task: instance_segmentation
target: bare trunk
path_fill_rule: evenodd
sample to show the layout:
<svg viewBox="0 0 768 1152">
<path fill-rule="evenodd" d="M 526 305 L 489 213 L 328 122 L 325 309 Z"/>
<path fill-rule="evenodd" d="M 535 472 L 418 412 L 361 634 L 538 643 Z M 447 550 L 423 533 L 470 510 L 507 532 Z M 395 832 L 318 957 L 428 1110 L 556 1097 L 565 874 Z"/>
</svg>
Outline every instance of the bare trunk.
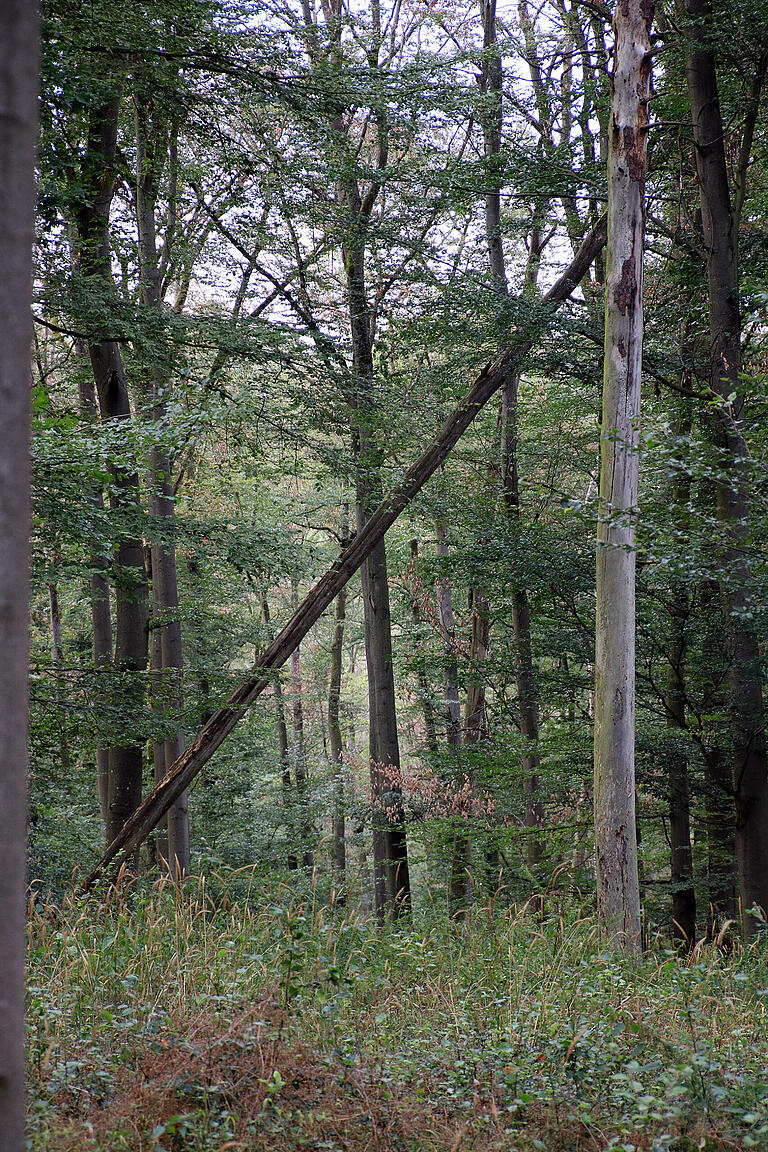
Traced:
<svg viewBox="0 0 768 1152">
<path fill-rule="evenodd" d="M 430 445 L 423 451 L 398 484 L 368 518 L 365 525 L 303 601 L 274 641 L 268 644 L 251 675 L 246 678 L 214 714 L 169 771 L 164 781 L 147 797 L 126 828 L 114 840 L 84 882 L 87 891 L 113 862 L 118 862 L 137 849 L 181 792 L 190 784 L 252 704 L 270 683 L 273 672 L 285 663 L 293 651 L 363 563 L 409 503 L 439 467 L 487 401 L 498 391 L 507 377 L 531 349 L 538 334 L 546 328 L 553 312 L 569 297 L 605 243 L 606 223 L 604 217 L 589 235 L 567 270 L 543 298 L 544 305 L 529 329 L 522 329 L 498 358 L 482 370 L 466 397 L 447 419 Z"/>
<path fill-rule="evenodd" d="M 0 653 L 0 881 L 0 1146 L 4 1152 L 22 1152 L 24 1146 L 24 990 L 26 873 L 25 856 L 29 656 L 30 392 L 31 308 L 35 197 L 34 175 L 37 122 L 39 13 L 36 5 L 24 0 L 9 0 L 0 7 L 0 250 L 4 256 L 0 286 L 0 445 Z"/>
<path fill-rule="evenodd" d="M 634 952 L 640 947 L 640 913 L 635 810 L 634 737 L 635 718 L 635 521 L 638 487 L 638 453 L 643 324 L 642 292 L 647 114 L 650 73 L 649 34 L 654 5 L 646 0 L 622 0 L 614 10 L 615 51 L 611 90 L 611 123 L 608 167 L 609 225 L 606 274 L 605 353 L 601 443 L 600 498 L 597 556 L 596 649 L 594 749 L 594 798 L 598 915 L 609 939 Z"/>
<path fill-rule="evenodd" d="M 746 462 L 748 455 L 744 426 L 744 403 L 741 376 L 741 326 L 737 259 L 738 219 L 732 208 L 712 36 L 708 0 L 686 0 L 685 9 L 692 22 L 687 41 L 686 64 L 707 268 L 712 392 L 719 402 L 715 411 L 725 474 L 718 484 L 717 505 L 719 518 L 727 530 L 728 543 L 722 561 L 721 587 L 731 658 L 729 689 L 733 744 L 733 782 L 736 795 L 736 853 L 738 861 L 743 932 L 749 938 L 757 929 L 757 920 L 748 913 L 755 905 L 768 915 L 768 766 L 764 731 L 760 655 L 750 605 L 750 565 L 747 553 L 751 516 Z"/>
</svg>

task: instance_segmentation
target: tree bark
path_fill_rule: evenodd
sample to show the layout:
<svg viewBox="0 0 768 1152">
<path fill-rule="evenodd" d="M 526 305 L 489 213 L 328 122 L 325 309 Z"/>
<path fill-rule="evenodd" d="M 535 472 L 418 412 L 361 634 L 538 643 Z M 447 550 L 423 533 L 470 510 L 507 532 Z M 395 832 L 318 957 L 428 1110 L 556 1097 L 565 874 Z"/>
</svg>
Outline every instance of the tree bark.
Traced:
<svg viewBox="0 0 768 1152">
<path fill-rule="evenodd" d="M 731 660 L 729 690 L 733 745 L 733 781 L 736 797 L 736 842 L 743 931 L 748 938 L 757 930 L 758 921 L 748 913 L 756 906 L 768 916 L 768 764 L 764 729 L 760 654 L 750 606 L 750 565 L 747 553 L 751 515 L 747 470 L 748 450 L 745 437 L 738 265 L 738 219 L 732 206 L 725 147 L 725 131 L 721 116 L 709 0 L 685 0 L 685 11 L 690 20 L 686 46 L 686 64 L 707 270 L 709 322 L 711 347 L 711 390 L 716 400 L 717 441 L 722 454 L 724 477 L 718 481 L 717 514 L 726 530 L 728 542 L 722 560 L 721 588 Z"/>
<path fill-rule="evenodd" d="M 543 298 L 541 310 L 517 333 L 503 353 L 481 371 L 467 395 L 447 419 L 430 445 L 425 449 L 301 604 L 275 639 L 268 644 L 251 675 L 244 680 L 205 725 L 108 848 L 85 881 L 84 890 L 90 889 L 110 865 L 116 864 L 138 848 L 180 793 L 188 786 L 271 681 L 272 674 L 286 662 L 293 651 L 365 560 L 395 521 L 445 459 L 487 401 L 499 390 L 510 371 L 524 359 L 558 307 L 569 297 L 605 243 L 606 219 L 602 218 L 586 239 L 570 266 Z"/>
<path fill-rule="evenodd" d="M 607 938 L 632 952 L 640 948 L 640 902 L 637 860 L 634 753 L 635 701 L 635 520 L 638 489 L 638 452 L 643 323 L 642 293 L 647 114 L 650 76 L 650 28 L 653 16 L 653 0 L 620 0 L 614 11 L 614 68 L 611 85 L 611 122 L 608 167 L 608 239 L 606 277 L 605 345 L 597 563 L 595 714 L 594 731 L 594 800 L 598 914 Z"/>
<path fill-rule="evenodd" d="M 37 6 L 26 0 L 9 0 L 0 7 L 0 250 L 4 254 L 0 286 L 0 445 L 0 652 L 0 881 L 0 1147 L 6 1152 L 21 1152 L 24 1148 L 24 990 L 26 875 L 25 846 L 29 653 L 30 407 L 31 310 L 35 199 L 35 151 L 37 136 L 39 17 Z"/>
</svg>

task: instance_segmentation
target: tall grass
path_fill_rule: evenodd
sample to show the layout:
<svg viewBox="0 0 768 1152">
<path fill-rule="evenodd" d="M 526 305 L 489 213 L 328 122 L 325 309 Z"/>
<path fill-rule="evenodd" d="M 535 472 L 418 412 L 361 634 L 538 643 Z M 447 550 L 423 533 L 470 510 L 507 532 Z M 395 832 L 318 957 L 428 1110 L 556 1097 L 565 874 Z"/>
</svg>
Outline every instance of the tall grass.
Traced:
<svg viewBox="0 0 768 1152">
<path fill-rule="evenodd" d="M 684 959 L 658 941 L 639 961 L 603 949 L 593 919 L 576 909 L 477 908 L 469 924 L 457 926 L 436 915 L 381 931 L 351 908 L 325 906 L 282 885 L 266 892 L 242 874 L 193 879 L 181 890 L 165 881 L 88 902 L 70 896 L 61 906 L 33 904 L 29 919 L 29 1071 L 31 1148 L 212 1152 L 224 1148 L 412 1148 L 675 1149 L 768 1147 L 768 974 L 765 943 L 727 953 L 703 944 Z"/>
</svg>

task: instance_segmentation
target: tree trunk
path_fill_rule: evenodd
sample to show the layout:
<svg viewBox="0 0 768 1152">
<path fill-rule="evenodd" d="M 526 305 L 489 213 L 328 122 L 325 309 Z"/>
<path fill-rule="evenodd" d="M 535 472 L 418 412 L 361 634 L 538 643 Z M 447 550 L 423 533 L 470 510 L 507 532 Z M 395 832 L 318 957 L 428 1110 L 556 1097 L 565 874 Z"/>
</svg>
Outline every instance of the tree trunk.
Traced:
<svg viewBox="0 0 768 1152">
<path fill-rule="evenodd" d="M 634 531 L 638 486 L 638 451 L 643 322 L 642 290 L 647 114 L 650 73 L 650 29 L 654 5 L 648 0 L 622 0 L 614 10 L 615 51 L 611 90 L 611 124 L 608 169 L 609 224 L 606 275 L 605 344 L 597 566 L 595 714 L 594 733 L 594 796 L 598 915 L 609 939 L 634 952 L 640 947 L 640 903 L 637 862 L 634 755 L 635 697 L 635 570 Z"/>
<path fill-rule="evenodd" d="M 431 755 L 437 755 L 438 747 L 434 705 L 431 698 L 429 681 L 424 667 L 420 666 L 417 673 L 417 681 L 424 720 L 426 739 L 426 746 Z M 412 578 L 411 601 L 411 614 L 417 638 L 420 634 L 422 623 L 422 616 L 418 598 L 418 594 L 420 586 L 418 575 L 418 541 L 414 539 L 411 543 L 411 574 Z"/>
<path fill-rule="evenodd" d="M 288 829 L 289 844 L 286 862 L 289 870 L 297 870 L 298 861 L 293 848 L 293 840 L 295 833 L 294 809 L 290 768 L 290 753 L 284 703 L 280 678 L 277 672 L 272 678 L 273 695 L 275 708 L 275 717 L 278 735 L 278 746 L 280 762 L 283 807 Z M 262 594 L 262 609 L 267 639 L 271 643 L 273 636 L 267 596 Z"/>
<path fill-rule="evenodd" d="M 107 578 L 108 558 L 94 546 L 91 551 L 89 559 L 89 592 L 92 628 L 94 665 L 97 671 L 106 671 L 111 667 L 113 638 L 109 583 Z M 102 820 L 106 830 L 108 807 L 108 774 L 109 752 L 100 740 L 97 749 L 97 789 Z M 79 373 L 78 386 L 81 418 L 88 422 L 94 422 L 99 418 L 93 380 Z M 88 499 L 98 513 L 104 508 L 103 493 L 100 487 L 94 486 Z M 79 339 L 76 343 L 83 358 L 87 355 L 87 346 Z M 103 690 L 98 695 L 105 695 Z"/>
<path fill-rule="evenodd" d="M 529 832 L 527 843 L 528 864 L 535 865 L 541 860 L 541 839 L 537 832 L 543 822 L 543 812 L 539 796 L 539 720 L 538 697 L 533 664 L 529 601 L 526 589 L 514 575 L 511 581 L 512 618 L 515 647 L 525 801 L 525 825 Z M 486 237 L 494 287 L 503 301 L 508 297 L 508 283 L 501 231 L 500 172 L 503 85 L 502 59 L 497 45 L 496 0 L 481 0 L 485 59 L 481 81 L 482 90 L 491 98 L 488 112 L 483 119 L 484 151 L 490 168 L 485 203 Z M 517 400 L 520 373 L 512 372 L 503 386 L 501 407 L 502 447 L 502 479 L 505 509 L 511 524 L 517 530 L 520 518 L 517 453 Z M 535 289 L 541 253 L 541 229 L 537 221 L 531 233 L 525 281 L 527 289 Z M 528 10 L 522 5 L 521 16 L 525 22 Z M 501 336 L 508 338 L 505 325 Z"/>
<path fill-rule="evenodd" d="M 98 284 L 100 292 L 109 296 L 113 291 L 110 249 L 110 210 L 115 186 L 114 167 L 120 99 L 117 93 L 91 112 L 86 155 L 82 167 L 83 199 L 75 214 L 78 236 L 77 258 L 82 275 Z M 147 582 L 141 541 L 127 534 L 119 543 L 115 558 L 115 632 L 114 671 L 126 674 L 120 702 L 125 715 L 140 714 L 144 692 L 137 676 L 147 670 L 148 616 Z M 111 746 L 108 755 L 106 842 L 111 843 L 141 803 L 143 752 L 141 742 Z M 120 349 L 114 340 L 91 342 L 88 348 L 102 421 L 131 419 L 130 403 Z M 115 467 L 111 506 L 118 510 L 139 504 L 138 476 L 133 472 Z"/>
<path fill-rule="evenodd" d="M 0 880 L 0 1146 L 4 1152 L 22 1152 L 24 1145 L 24 989 L 26 876 L 25 853 L 29 658 L 30 400 L 31 310 L 35 199 L 34 173 L 37 126 L 39 13 L 36 5 L 24 0 L 9 0 L 0 6 L 0 250 L 4 256 L 0 286 L 0 445 L 0 652 Z"/>
<path fill-rule="evenodd" d="M 462 745 L 462 723 L 459 693 L 454 614 L 453 610 L 451 584 L 446 574 L 438 580 L 436 588 L 439 608 L 444 651 L 444 680 L 446 711 L 446 734 L 449 747 L 456 752 Z M 444 522 L 437 520 L 436 525 L 436 550 L 439 557 L 444 559 L 449 555 Z"/>
<path fill-rule="evenodd" d="M 696 943 L 696 899 L 693 881 L 693 866 L 690 823 L 690 798 L 685 709 L 684 665 L 685 653 L 685 623 L 688 607 L 688 597 L 682 589 L 676 587 L 673 591 L 674 603 L 672 623 L 674 631 L 668 654 L 669 660 L 666 679 L 666 692 L 664 702 L 668 728 L 671 734 L 668 758 L 668 771 L 672 900 L 672 934 L 679 939 L 690 949 Z"/>
<path fill-rule="evenodd" d="M 164 708 L 170 708 L 176 716 L 176 724 L 165 738 L 162 753 L 156 760 L 156 773 L 160 762 L 166 772 L 184 750 L 184 736 L 180 726 L 183 713 L 183 655 L 175 545 L 175 506 L 170 455 L 165 447 L 156 443 L 150 448 L 149 467 L 151 489 L 150 508 L 157 522 L 159 539 L 152 544 L 154 629 L 160 634 L 160 679 Z M 157 168 L 160 161 L 142 88 L 137 82 L 134 94 L 137 159 L 136 200 L 142 297 L 145 306 L 159 312 L 162 307 L 161 277 L 158 258 L 155 218 L 157 191 Z M 167 861 L 171 876 L 181 878 L 191 871 L 188 798 L 185 792 L 169 810 L 167 826 Z M 152 379 L 152 416 L 157 423 L 163 421 L 167 413 L 169 364 L 163 365 L 161 348 L 156 350 L 159 363 Z"/>
<path fill-rule="evenodd" d="M 310 870 L 314 867 L 314 855 L 309 843 L 313 826 L 310 816 L 308 806 L 307 760 L 304 731 L 303 691 L 300 656 L 300 649 L 298 644 L 290 656 L 291 672 L 292 729 L 293 738 L 290 757 L 293 763 L 300 822 L 300 836 L 303 866 Z M 296 584 L 292 581 L 292 607 L 295 613 L 298 604 L 298 590 Z"/>
<path fill-rule="evenodd" d="M 343 742 L 340 720 L 340 703 L 346 599 L 346 588 L 342 588 L 336 598 L 335 627 L 332 647 L 328 697 L 328 727 L 331 765 L 334 776 L 333 783 L 333 836 L 332 861 L 339 874 L 342 884 L 344 883 L 346 864 L 345 801 Z"/>
<path fill-rule="evenodd" d="M 422 453 L 300 605 L 275 639 L 267 646 L 252 673 L 232 693 L 224 705 L 218 709 L 168 772 L 164 781 L 152 791 L 85 880 L 84 889 L 89 890 L 109 866 L 120 861 L 137 849 L 181 792 L 186 789 L 269 683 L 275 670 L 279 669 L 353 575 L 357 572 L 390 527 L 443 462 L 484 405 L 499 390 L 507 376 L 529 352 L 540 332 L 545 330 L 553 313 L 571 294 L 605 243 L 606 219 L 602 218 L 590 233 L 569 267 L 543 298 L 543 307 L 528 326 L 519 331 L 501 355 L 482 370 L 469 392 L 445 422 L 432 442 Z"/>
<path fill-rule="evenodd" d="M 762 686 L 758 637 L 752 620 L 748 548 L 751 514 L 747 472 L 748 451 L 745 438 L 743 386 L 741 380 L 741 323 L 739 299 L 737 214 L 732 208 L 725 148 L 725 135 L 720 106 L 708 0 L 685 0 L 685 10 L 691 21 L 686 45 L 686 63 L 707 269 L 709 321 L 711 346 L 711 389 L 718 402 L 715 413 L 724 477 L 718 481 L 717 512 L 729 539 L 722 561 L 721 588 L 731 660 L 729 689 L 733 744 L 733 781 L 736 797 L 736 842 L 743 930 L 747 938 L 757 930 L 758 922 L 749 912 L 755 905 L 768 915 L 768 767 L 763 717 Z"/>
</svg>

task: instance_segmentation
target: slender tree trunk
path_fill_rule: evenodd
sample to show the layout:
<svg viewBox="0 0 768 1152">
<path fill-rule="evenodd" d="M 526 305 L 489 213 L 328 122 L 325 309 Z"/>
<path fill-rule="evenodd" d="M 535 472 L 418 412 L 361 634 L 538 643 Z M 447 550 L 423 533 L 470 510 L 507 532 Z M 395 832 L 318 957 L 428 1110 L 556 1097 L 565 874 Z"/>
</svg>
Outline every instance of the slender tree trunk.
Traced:
<svg viewBox="0 0 768 1152">
<path fill-rule="evenodd" d="M 281 777 L 283 808 L 287 821 L 289 841 L 287 857 L 288 870 L 297 870 L 298 861 L 293 848 L 293 841 L 295 833 L 294 809 L 290 768 L 290 751 L 281 682 L 278 672 L 272 678 L 272 684 L 278 740 L 278 746 L 281 770 Z M 262 594 L 262 610 L 268 643 L 271 643 L 273 638 L 270 613 L 267 596 Z"/>
<path fill-rule="evenodd" d="M 673 621 L 674 634 L 670 645 L 664 706 L 671 737 L 668 755 L 668 775 L 669 797 L 673 935 L 680 939 L 689 949 L 696 943 L 696 899 L 693 881 L 693 863 L 691 841 L 689 772 L 686 731 L 684 669 L 685 651 L 685 623 L 688 607 L 688 599 L 683 589 L 673 589 L 674 602 Z"/>
<path fill-rule="evenodd" d="M 706 930 L 711 938 L 717 935 L 718 923 L 738 918 L 738 872 L 736 858 L 736 816 L 733 780 L 729 755 L 718 736 L 717 726 L 713 726 L 712 730 L 702 742 L 702 752 L 704 760 L 704 801 L 707 842 L 707 894 L 710 913 Z M 700 587 L 701 613 L 706 628 L 702 652 L 702 662 L 705 679 L 704 705 L 708 714 L 726 713 L 725 686 L 717 671 L 723 664 L 723 652 L 727 646 L 724 635 L 725 625 L 723 616 L 718 610 L 720 595 L 716 582 L 709 578 Z"/>
<path fill-rule="evenodd" d="M 733 743 L 733 782 L 736 795 L 736 853 L 738 862 L 743 932 L 749 938 L 757 929 L 757 921 L 747 913 L 756 905 L 768 915 L 768 764 L 764 729 L 760 653 L 750 605 L 750 565 L 747 553 L 751 518 L 741 372 L 741 320 L 739 308 L 738 245 L 738 218 L 732 206 L 725 149 L 725 133 L 720 110 L 709 0 L 685 0 L 685 11 L 691 22 L 686 46 L 686 63 L 707 269 L 712 393 L 719 401 L 715 412 L 724 476 L 718 483 L 717 513 L 726 530 L 728 542 L 722 560 L 721 588 L 731 659 L 729 688 Z"/>
<path fill-rule="evenodd" d="M 638 488 L 638 452 L 643 323 L 642 291 L 647 114 L 650 74 L 650 27 L 653 16 L 653 0 L 620 0 L 614 11 L 614 67 L 611 86 L 611 123 L 608 167 L 609 223 L 606 276 L 605 345 L 597 563 L 596 654 L 594 749 L 594 795 L 598 914 L 608 938 L 635 952 L 640 946 L 640 914 L 635 811 L 634 736 L 635 717 L 635 576 L 634 525 Z"/>
<path fill-rule="evenodd" d="M 420 666 L 417 673 L 417 681 L 424 721 L 427 749 L 433 755 L 437 755 L 438 747 L 435 712 L 431 696 L 429 681 L 424 667 Z M 418 541 L 414 538 L 411 542 L 411 574 L 412 578 L 411 601 L 411 615 L 417 638 L 420 634 L 422 625 L 422 615 L 419 603 L 418 596 L 420 586 L 418 574 Z"/>
<path fill-rule="evenodd" d="M 470 747 L 482 741 L 487 735 L 485 708 L 486 664 L 488 655 L 489 635 L 489 603 L 487 595 L 482 588 L 476 587 L 472 591 L 472 632 L 470 644 L 470 670 L 466 696 L 463 741 L 464 747 Z M 453 846 L 449 890 L 449 902 L 454 914 L 464 917 L 472 903 L 474 886 L 471 872 L 472 848 L 467 823 L 470 813 L 464 812 L 457 815 Z"/>
<path fill-rule="evenodd" d="M 67 773 L 71 762 L 68 744 L 66 716 L 66 689 L 64 675 L 64 657 L 62 627 L 57 584 L 53 581 L 48 581 L 49 612 L 51 631 L 51 653 L 56 702 L 56 722 L 59 729 L 59 752 L 62 769 Z"/>
<path fill-rule="evenodd" d="M 688 590 L 678 578 L 673 583 L 670 611 L 672 634 L 669 647 L 664 705 L 670 737 L 668 769 L 672 899 L 672 933 L 690 949 L 696 943 L 696 906 L 691 839 L 688 739 L 686 717 L 686 624 L 691 606 Z M 681 538 L 687 534 L 690 526 L 687 511 L 691 498 L 691 481 L 686 459 L 675 473 L 671 486 L 671 505 Z M 681 400 L 682 410 L 673 423 L 673 437 L 678 440 L 682 437 L 690 437 L 691 429 L 690 401 Z M 689 363 L 694 351 L 691 341 L 685 340 L 682 347 L 683 359 Z"/>
<path fill-rule="evenodd" d="M 87 892 L 107 869 L 127 857 L 140 846 L 173 802 L 193 780 L 267 686 L 275 670 L 279 669 L 353 575 L 358 571 L 384 535 L 445 459 L 487 401 L 498 392 L 508 375 L 530 351 L 538 335 L 548 327 L 552 313 L 567 300 L 605 243 L 606 221 L 603 217 L 591 232 L 565 272 L 544 296 L 541 309 L 528 327 L 516 333 L 503 353 L 481 371 L 467 395 L 448 417 L 429 446 L 418 457 L 360 531 L 298 607 L 286 625 L 264 651 L 251 674 L 232 692 L 226 702 L 214 713 L 167 774 L 165 780 L 153 790 L 120 834 L 113 840 L 83 884 Z"/>
<path fill-rule="evenodd" d="M 344 884 L 346 863 L 345 800 L 343 741 L 340 720 L 340 704 L 346 601 L 346 588 L 342 588 L 336 599 L 335 625 L 332 649 L 328 696 L 328 727 L 331 763 L 334 775 L 333 788 L 333 838 L 332 861 Z"/>
<path fill-rule="evenodd" d="M 539 864 L 542 852 L 541 838 L 537 833 L 543 822 L 543 811 L 540 799 L 539 752 L 539 720 L 538 697 L 533 664 L 529 600 L 526 588 L 514 576 L 512 580 L 512 617 L 517 673 L 517 687 L 520 712 L 522 759 L 525 799 L 525 825 L 528 830 L 527 855 L 529 865 Z M 500 170 L 503 105 L 503 75 L 501 54 L 497 45 L 496 0 L 481 0 L 485 57 L 481 85 L 490 100 L 489 109 L 483 119 L 484 150 L 489 167 L 489 186 L 485 198 L 486 234 L 490 264 L 495 287 L 503 303 L 509 292 L 501 228 Z M 502 439 L 502 479 L 505 510 L 516 531 L 520 520 L 520 503 L 518 477 L 517 399 L 520 373 L 511 373 L 502 390 L 501 415 Z M 538 210 L 529 241 L 529 255 L 526 271 L 526 289 L 535 289 L 542 247 Z M 528 16 L 524 3 L 519 11 L 524 22 Z M 508 330 L 504 325 L 502 339 L 508 338 Z"/>
<path fill-rule="evenodd" d="M 164 446 L 154 442 L 150 450 L 149 467 L 151 488 L 150 507 L 157 522 L 160 537 L 152 546 L 154 628 L 160 637 L 160 677 L 164 708 L 171 708 L 178 720 L 165 737 L 161 758 L 165 772 L 184 750 L 184 738 L 180 723 L 183 712 L 183 654 L 175 544 L 175 505 L 170 454 Z M 142 298 L 145 306 L 159 312 L 162 307 L 161 277 L 157 247 L 155 216 L 157 193 L 157 169 L 161 158 L 157 153 L 157 131 L 153 133 L 143 87 L 137 83 L 134 94 L 137 159 L 136 199 Z M 169 811 L 167 825 L 167 861 L 172 876 L 182 878 L 191 871 L 188 798 L 184 792 Z M 170 364 L 163 365 L 162 349 L 157 349 L 159 363 L 152 379 L 152 413 L 155 421 L 160 424 L 167 412 Z"/>
<path fill-rule="evenodd" d="M 108 577 L 108 559 L 97 547 L 92 547 L 89 559 L 89 592 L 92 628 L 94 665 L 97 671 L 109 671 L 112 661 L 113 632 Z M 97 788 L 102 821 L 106 829 L 108 806 L 108 774 L 109 752 L 100 740 L 97 749 Z M 86 422 L 95 423 L 99 416 L 93 381 L 81 373 L 78 382 L 81 418 Z M 104 511 L 103 491 L 95 485 L 89 495 L 89 499 L 96 513 Z M 80 355 L 85 359 L 87 355 L 87 345 L 78 339 L 77 344 Z M 105 695 L 103 690 L 98 695 Z"/>
<path fill-rule="evenodd" d="M 30 394 L 32 263 L 35 202 L 34 170 L 37 123 L 39 13 L 36 5 L 24 0 L 9 0 L 0 6 L 0 247 L 3 257 L 0 297 L 0 514 L 0 744 L 0 1026 L 0 1146 L 4 1152 L 22 1152 L 24 1145 L 24 992 L 26 873 L 25 848 L 29 652 Z"/>
<path fill-rule="evenodd" d="M 456 644 L 456 629 L 453 608 L 451 584 L 449 579 L 446 575 L 438 579 L 436 587 L 444 651 L 444 681 L 446 712 L 446 733 L 448 746 L 455 752 L 462 746 L 462 722 L 459 692 Z M 447 537 L 444 523 L 438 519 L 436 523 L 436 550 L 439 557 L 446 559 L 448 555 Z"/>
<path fill-rule="evenodd" d="M 99 285 L 101 292 L 110 295 L 113 291 L 110 249 L 110 212 L 114 189 L 114 168 L 120 99 L 117 93 L 92 112 L 82 173 L 83 197 L 75 215 L 78 237 L 77 256 L 81 274 Z M 115 645 L 113 669 L 125 677 L 120 703 L 126 717 L 141 714 L 143 698 L 143 681 L 138 678 L 147 668 L 148 624 L 147 582 L 141 541 L 128 533 L 119 542 L 115 558 Z M 111 843 L 141 803 L 143 746 L 138 743 L 111 746 L 108 753 L 107 842 Z M 131 413 L 127 386 L 119 345 L 111 339 L 90 343 L 88 348 L 102 421 L 130 421 Z M 139 487 L 136 473 L 115 467 L 111 505 L 118 511 L 139 506 Z"/>
<path fill-rule="evenodd" d="M 293 763 L 300 820 L 300 836 L 302 851 L 302 862 L 304 867 L 311 870 L 314 866 L 314 857 L 310 844 L 313 826 L 308 807 L 307 761 L 304 730 L 303 686 L 299 645 L 291 654 L 290 662 L 291 666 L 292 736 L 291 759 Z M 298 593 L 297 584 L 292 582 L 292 606 L 294 613 L 298 605 Z"/>
</svg>

